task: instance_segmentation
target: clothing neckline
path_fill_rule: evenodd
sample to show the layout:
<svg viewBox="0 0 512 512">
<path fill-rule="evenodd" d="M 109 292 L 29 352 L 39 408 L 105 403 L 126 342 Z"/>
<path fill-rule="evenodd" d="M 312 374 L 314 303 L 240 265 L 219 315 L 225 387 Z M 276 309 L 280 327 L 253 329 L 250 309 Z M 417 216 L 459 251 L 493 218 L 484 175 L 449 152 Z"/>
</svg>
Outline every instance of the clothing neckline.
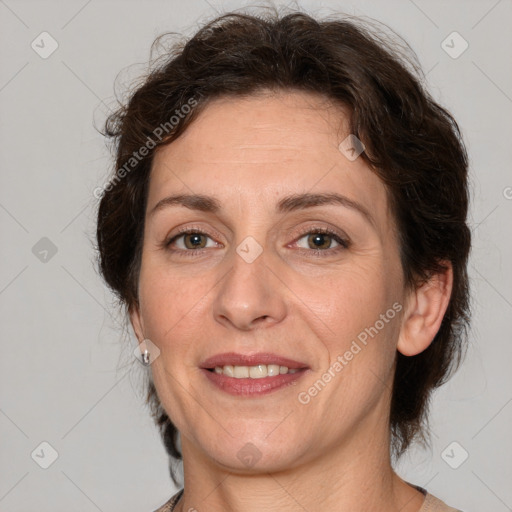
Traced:
<svg viewBox="0 0 512 512">
<path fill-rule="evenodd" d="M 422 493 L 425 497 L 424 501 L 418 512 L 460 512 L 453 508 L 449 507 L 443 502 L 430 493 L 425 489 L 419 486 L 406 482 L 410 485 Z M 182 488 L 169 499 L 163 506 L 159 508 L 154 512 L 173 512 L 184 492 L 184 488 Z"/>
</svg>

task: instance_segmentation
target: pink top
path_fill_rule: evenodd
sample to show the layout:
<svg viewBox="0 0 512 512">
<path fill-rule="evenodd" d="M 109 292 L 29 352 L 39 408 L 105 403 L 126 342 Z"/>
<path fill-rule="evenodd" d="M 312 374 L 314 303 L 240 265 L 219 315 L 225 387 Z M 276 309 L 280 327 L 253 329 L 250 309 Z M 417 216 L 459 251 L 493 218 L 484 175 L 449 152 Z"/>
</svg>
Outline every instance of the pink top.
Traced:
<svg viewBox="0 0 512 512">
<path fill-rule="evenodd" d="M 417 488 L 421 491 L 425 493 L 425 500 L 421 508 L 418 512 L 462 512 L 457 509 L 448 506 L 443 502 L 434 496 L 420 488 Z M 183 493 L 183 488 L 178 492 L 172 498 L 154 512 L 172 512 L 181 497 Z"/>
</svg>

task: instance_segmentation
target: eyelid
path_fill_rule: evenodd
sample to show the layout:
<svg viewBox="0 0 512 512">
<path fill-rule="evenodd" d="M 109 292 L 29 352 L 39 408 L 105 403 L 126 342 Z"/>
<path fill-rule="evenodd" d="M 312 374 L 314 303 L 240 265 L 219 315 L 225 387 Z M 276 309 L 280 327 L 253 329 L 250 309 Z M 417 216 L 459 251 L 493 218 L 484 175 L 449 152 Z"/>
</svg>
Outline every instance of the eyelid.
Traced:
<svg viewBox="0 0 512 512">
<path fill-rule="evenodd" d="M 295 244 L 302 238 L 306 235 L 311 234 L 324 234 L 329 236 L 335 240 L 339 245 L 340 247 L 329 249 L 324 250 L 320 249 L 307 249 L 299 248 L 299 250 L 304 250 L 310 252 L 320 252 L 331 253 L 339 248 L 347 249 L 351 245 L 351 241 L 349 237 L 344 233 L 331 228 L 320 226 L 309 226 L 303 229 L 295 238 L 293 244 Z"/>
<path fill-rule="evenodd" d="M 298 252 L 317 253 L 322 253 L 331 254 L 337 250 L 346 249 L 351 245 L 351 239 L 344 233 L 328 227 L 316 225 L 317 226 L 309 226 L 302 228 L 299 232 L 295 234 L 294 241 L 290 244 L 295 245 L 300 239 L 309 234 L 324 234 L 330 236 L 340 245 L 334 248 L 324 249 L 310 249 L 298 248 Z M 162 245 L 167 248 L 179 238 L 187 234 L 191 234 L 195 233 L 204 235 L 213 240 L 218 245 L 223 246 L 223 244 L 214 240 L 218 236 L 213 234 L 203 227 L 191 226 L 185 226 L 177 229 L 175 233 L 171 236 L 166 237 Z M 207 248 L 200 248 L 198 249 L 175 249 L 175 252 L 189 253 L 193 254 L 209 249 Z M 287 247 L 291 246 L 288 243 Z"/>
<path fill-rule="evenodd" d="M 173 234 L 166 237 L 163 244 L 166 247 L 180 237 L 186 234 L 191 234 L 195 233 L 205 235 L 212 239 L 220 237 L 219 235 L 211 233 L 208 229 L 202 227 L 186 226 L 177 228 L 177 229 Z M 215 243 L 222 245 L 219 241 Z"/>
</svg>

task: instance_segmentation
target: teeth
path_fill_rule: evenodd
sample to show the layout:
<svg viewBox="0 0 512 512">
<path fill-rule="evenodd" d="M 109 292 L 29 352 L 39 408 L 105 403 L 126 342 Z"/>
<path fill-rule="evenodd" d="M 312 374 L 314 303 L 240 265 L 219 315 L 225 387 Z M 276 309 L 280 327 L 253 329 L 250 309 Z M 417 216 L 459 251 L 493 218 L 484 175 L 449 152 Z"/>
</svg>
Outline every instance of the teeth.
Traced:
<svg viewBox="0 0 512 512">
<path fill-rule="evenodd" d="M 275 376 L 280 374 L 280 366 L 278 365 L 267 365 L 267 376 Z"/>
<path fill-rule="evenodd" d="M 249 367 L 241 366 L 234 366 L 233 369 L 233 377 L 238 378 L 249 378 Z"/>
<path fill-rule="evenodd" d="M 228 365 L 221 367 L 218 366 L 214 368 L 214 372 L 218 374 L 222 374 L 229 377 L 239 378 L 250 378 L 255 379 L 276 376 L 280 374 L 295 373 L 299 370 L 295 369 L 288 369 L 288 367 L 274 364 L 267 365 L 263 364 L 255 366 L 236 366 Z"/>
</svg>

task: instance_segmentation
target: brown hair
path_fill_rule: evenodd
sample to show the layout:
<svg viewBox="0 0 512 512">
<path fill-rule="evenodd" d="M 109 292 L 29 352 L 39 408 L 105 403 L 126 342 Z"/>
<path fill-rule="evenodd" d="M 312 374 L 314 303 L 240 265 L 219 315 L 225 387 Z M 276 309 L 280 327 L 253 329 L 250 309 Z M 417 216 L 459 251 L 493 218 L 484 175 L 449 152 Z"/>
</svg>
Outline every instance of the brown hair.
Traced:
<svg viewBox="0 0 512 512">
<path fill-rule="evenodd" d="M 421 84 L 416 64 L 403 56 L 403 43 L 391 42 L 356 20 L 344 19 L 316 20 L 305 13 L 295 12 L 290 14 L 226 14 L 208 23 L 186 42 L 174 45 L 120 109 L 106 120 L 105 134 L 114 140 L 116 151 L 116 174 L 102 192 L 97 221 L 97 235 L 100 270 L 105 280 L 128 310 L 138 305 L 137 289 L 142 247 L 147 190 L 152 161 L 156 149 L 175 140 L 202 110 L 209 100 L 221 96 L 250 95 L 262 90 L 297 90 L 314 92 L 341 103 L 350 110 L 350 131 L 364 143 L 366 150 L 361 156 L 385 184 L 398 229 L 402 269 L 407 287 L 415 286 L 443 268 L 443 261 L 451 261 L 454 278 L 451 299 L 440 329 L 429 347 L 417 356 L 405 357 L 398 352 L 390 413 L 393 453 L 400 456 L 415 437 L 423 440 L 430 393 L 445 381 L 460 362 L 469 320 L 467 261 L 470 248 L 470 232 L 466 223 L 468 204 L 467 155 L 457 123 L 448 111 L 435 102 Z M 169 455 L 177 459 L 182 458 L 177 446 L 177 431 L 162 406 L 153 383 L 149 380 L 147 399 Z M 171 477 L 176 481 L 171 465 Z"/>
</svg>

